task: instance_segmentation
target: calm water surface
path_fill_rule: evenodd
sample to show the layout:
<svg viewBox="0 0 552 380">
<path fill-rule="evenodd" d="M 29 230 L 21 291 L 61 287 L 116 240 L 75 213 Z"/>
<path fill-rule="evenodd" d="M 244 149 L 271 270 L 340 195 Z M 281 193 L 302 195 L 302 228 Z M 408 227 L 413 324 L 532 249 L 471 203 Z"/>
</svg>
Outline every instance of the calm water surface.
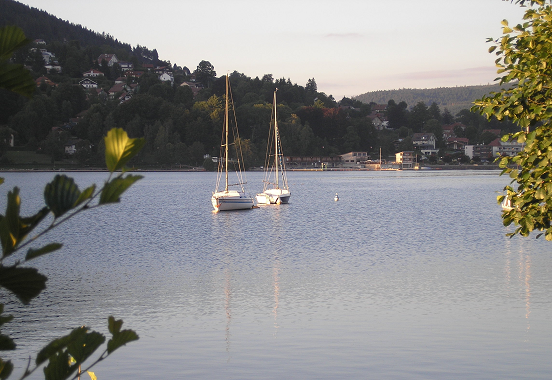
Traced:
<svg viewBox="0 0 552 380">
<path fill-rule="evenodd" d="M 54 337 L 67 333 L 67 328 L 84 324 L 105 333 L 108 314 L 125 320 L 125 327 L 135 329 L 141 337 L 95 368 L 98 379 L 410 379 L 543 379 L 552 377 L 552 243 L 532 238 L 506 238 L 495 196 L 509 180 L 496 172 L 466 171 L 425 171 L 413 172 L 290 172 L 291 204 L 237 212 L 213 214 L 210 198 L 215 182 L 215 173 L 149 173 L 124 196 L 121 204 L 89 211 L 49 237 L 64 242 L 63 250 L 35 262 L 49 278 L 47 290 L 27 308 L 8 300 L 7 310 L 18 320 L 5 326 L 4 331 L 17 338 L 20 350 L 11 356 L 21 372 L 26 358 Z M 1 188 L 1 205 L 5 208 L 5 193 L 14 186 L 22 186 L 23 210 L 27 215 L 39 207 L 44 184 L 53 178 L 53 173 L 2 173 L 7 181 Z M 80 187 L 102 182 L 107 175 L 100 173 L 75 173 Z M 253 194 L 261 189 L 262 173 L 248 173 L 249 189 Z M 47 333 L 37 329 L 47 325 Z M 337 191 L 340 201 L 332 200 Z"/>
</svg>

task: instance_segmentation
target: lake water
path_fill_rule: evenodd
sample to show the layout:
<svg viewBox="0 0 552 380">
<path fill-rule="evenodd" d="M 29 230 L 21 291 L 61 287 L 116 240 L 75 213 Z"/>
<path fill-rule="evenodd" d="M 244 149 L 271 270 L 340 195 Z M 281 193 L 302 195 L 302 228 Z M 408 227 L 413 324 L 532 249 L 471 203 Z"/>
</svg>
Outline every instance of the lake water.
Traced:
<svg viewBox="0 0 552 380">
<path fill-rule="evenodd" d="M 27 358 L 51 339 L 83 324 L 105 333 L 107 316 L 114 315 L 141 336 L 93 369 L 99 379 L 485 379 L 540 379 L 552 377 L 552 242 L 531 238 L 507 238 L 496 196 L 510 180 L 494 171 L 347 172 L 288 172 L 292 196 L 289 204 L 236 212 L 213 214 L 210 199 L 215 183 L 215 173 L 149 173 L 123 196 L 122 204 L 96 209 L 79 216 L 47 239 L 64 242 L 63 250 L 37 260 L 35 264 L 49 277 L 48 289 L 26 308 L 8 299 L 6 309 L 19 320 L 5 325 L 3 331 L 15 337 L 21 350 L 10 354 L 20 374 Z M 22 208 L 26 215 L 40 207 L 43 185 L 54 177 L 52 173 L 1 173 L 7 182 L 0 188 L 1 209 L 5 208 L 5 192 L 17 185 L 22 187 Z M 80 187 L 104 181 L 106 173 L 72 173 Z M 248 189 L 253 195 L 261 189 L 262 173 L 249 172 Z M 340 201 L 332 200 L 337 191 Z"/>
</svg>

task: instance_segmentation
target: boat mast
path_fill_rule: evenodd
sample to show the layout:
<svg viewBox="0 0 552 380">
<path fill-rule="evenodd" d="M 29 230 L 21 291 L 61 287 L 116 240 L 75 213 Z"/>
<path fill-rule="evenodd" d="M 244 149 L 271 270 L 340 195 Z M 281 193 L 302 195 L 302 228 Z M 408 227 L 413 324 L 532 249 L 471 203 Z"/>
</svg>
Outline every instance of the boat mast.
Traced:
<svg viewBox="0 0 552 380">
<path fill-rule="evenodd" d="M 228 192 L 228 139 L 229 131 L 228 133 L 229 125 L 228 115 L 229 99 L 228 101 L 229 93 L 229 88 L 228 90 L 229 85 L 228 81 L 229 81 L 228 75 L 227 73 L 226 80 L 226 88 L 225 111 L 225 192 Z"/>
<path fill-rule="evenodd" d="M 279 159 L 278 142 L 278 136 L 277 115 L 277 110 L 276 93 L 278 89 L 276 88 L 274 92 L 273 109 L 274 107 L 274 128 L 275 150 L 275 181 L 276 189 L 280 188 L 279 187 L 279 182 L 278 163 Z"/>
</svg>

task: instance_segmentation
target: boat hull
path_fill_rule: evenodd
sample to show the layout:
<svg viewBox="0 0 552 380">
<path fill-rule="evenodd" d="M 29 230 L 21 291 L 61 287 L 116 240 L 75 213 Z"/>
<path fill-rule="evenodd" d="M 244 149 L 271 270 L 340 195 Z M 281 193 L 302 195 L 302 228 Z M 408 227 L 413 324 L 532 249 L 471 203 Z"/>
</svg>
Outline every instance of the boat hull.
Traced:
<svg viewBox="0 0 552 380">
<path fill-rule="evenodd" d="M 257 205 L 281 204 L 287 204 L 289 201 L 291 193 L 287 190 L 281 189 L 271 189 L 256 195 Z"/>
<path fill-rule="evenodd" d="M 253 208 L 254 204 L 253 198 L 247 196 L 243 193 L 235 191 L 231 191 L 227 192 L 217 192 L 213 194 L 211 201 L 215 211 L 221 211 L 242 210 L 249 209 Z"/>
</svg>

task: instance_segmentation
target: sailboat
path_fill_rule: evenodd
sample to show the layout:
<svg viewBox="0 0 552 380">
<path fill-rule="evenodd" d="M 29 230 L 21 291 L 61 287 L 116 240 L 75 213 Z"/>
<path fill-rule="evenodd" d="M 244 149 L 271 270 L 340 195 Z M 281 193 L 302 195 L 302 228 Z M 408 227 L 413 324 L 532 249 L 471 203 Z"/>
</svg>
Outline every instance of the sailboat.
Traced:
<svg viewBox="0 0 552 380">
<path fill-rule="evenodd" d="M 285 168 L 284 155 L 283 157 L 277 121 L 277 114 L 276 89 L 274 92 L 272 118 L 271 126 L 269 134 L 265 164 L 265 171 L 263 192 L 256 195 L 257 204 L 262 205 L 288 203 L 290 195 Z"/>
<path fill-rule="evenodd" d="M 254 202 L 253 198 L 245 194 L 244 184 L 246 183 L 243 179 L 242 171 L 243 160 L 240 146 L 234 142 L 239 138 L 233 103 L 230 100 L 231 94 L 228 74 L 226 77 L 226 89 L 225 110 L 224 125 L 221 146 L 221 153 L 218 162 L 218 170 L 216 188 L 212 196 L 211 200 L 215 211 L 224 211 L 250 209 L 254 207 Z M 233 139 L 236 152 L 236 159 L 230 161 L 229 154 L 229 148 L 230 144 L 229 137 L 230 132 L 229 111 L 230 103 L 232 106 L 232 112 L 234 121 L 232 131 Z M 233 184 L 229 183 L 229 163 L 234 163 L 237 182 Z M 224 190 L 219 189 L 224 174 Z M 233 190 L 229 187 L 238 187 L 238 190 Z"/>
</svg>

